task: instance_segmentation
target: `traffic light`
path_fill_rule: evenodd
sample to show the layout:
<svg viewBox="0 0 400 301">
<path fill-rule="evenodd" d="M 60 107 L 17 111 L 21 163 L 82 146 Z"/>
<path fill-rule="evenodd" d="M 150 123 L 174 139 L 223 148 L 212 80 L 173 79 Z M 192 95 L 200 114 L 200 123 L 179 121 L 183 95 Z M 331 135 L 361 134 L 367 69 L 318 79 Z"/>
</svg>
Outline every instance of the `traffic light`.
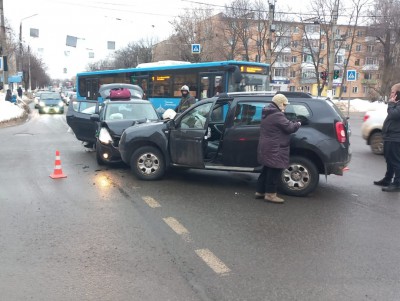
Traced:
<svg viewBox="0 0 400 301">
<path fill-rule="evenodd" d="M 322 71 L 321 73 L 320 71 L 320 77 L 322 80 L 326 80 L 327 78 L 327 72 L 326 71 Z"/>
<path fill-rule="evenodd" d="M 334 74 L 333 78 L 335 79 L 339 78 L 339 70 L 334 70 Z"/>
</svg>

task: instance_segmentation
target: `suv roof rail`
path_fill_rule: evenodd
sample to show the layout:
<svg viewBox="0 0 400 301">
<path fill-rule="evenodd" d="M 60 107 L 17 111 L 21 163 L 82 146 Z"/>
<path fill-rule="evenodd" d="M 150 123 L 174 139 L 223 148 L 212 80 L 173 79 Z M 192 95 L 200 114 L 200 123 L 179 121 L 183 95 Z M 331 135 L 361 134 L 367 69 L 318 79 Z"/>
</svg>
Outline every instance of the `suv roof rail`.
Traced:
<svg viewBox="0 0 400 301">
<path fill-rule="evenodd" d="M 282 91 L 277 91 L 276 94 L 282 94 L 286 96 L 287 97 L 307 98 L 313 98 L 313 97 L 310 93 L 302 92 L 283 91 Z"/>
</svg>

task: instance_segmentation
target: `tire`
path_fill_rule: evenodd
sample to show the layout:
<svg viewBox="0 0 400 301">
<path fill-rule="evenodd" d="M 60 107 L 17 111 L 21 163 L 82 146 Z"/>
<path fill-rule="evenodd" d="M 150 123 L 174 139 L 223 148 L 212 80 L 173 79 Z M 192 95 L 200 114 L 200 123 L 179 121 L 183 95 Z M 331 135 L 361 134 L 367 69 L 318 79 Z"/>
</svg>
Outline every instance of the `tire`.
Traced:
<svg viewBox="0 0 400 301">
<path fill-rule="evenodd" d="M 278 184 L 280 191 L 287 195 L 296 196 L 305 196 L 314 191 L 317 186 L 319 182 L 319 173 L 317 167 L 309 159 L 302 157 L 296 156 L 290 157 L 290 166 L 282 171 L 280 181 Z"/>
<path fill-rule="evenodd" d="M 142 180 L 156 180 L 162 178 L 165 172 L 165 162 L 164 157 L 160 151 L 156 148 L 151 146 L 145 146 L 136 150 L 133 154 L 130 161 L 130 165 L 131 169 L 135 176 Z"/>
<path fill-rule="evenodd" d="M 372 134 L 369 139 L 370 147 L 372 152 L 377 155 L 383 155 L 384 151 L 383 146 L 384 145 L 383 142 L 382 133 L 380 132 L 376 132 Z"/>
</svg>

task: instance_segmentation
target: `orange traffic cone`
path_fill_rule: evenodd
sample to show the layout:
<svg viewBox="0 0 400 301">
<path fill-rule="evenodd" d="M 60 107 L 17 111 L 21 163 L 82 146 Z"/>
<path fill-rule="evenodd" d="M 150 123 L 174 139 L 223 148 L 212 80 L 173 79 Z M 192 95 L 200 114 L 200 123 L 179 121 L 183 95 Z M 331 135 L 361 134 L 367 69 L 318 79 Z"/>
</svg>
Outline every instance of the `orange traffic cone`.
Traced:
<svg viewBox="0 0 400 301">
<path fill-rule="evenodd" d="M 66 178 L 67 176 L 63 174 L 61 165 L 60 154 L 58 150 L 57 149 L 56 154 L 54 170 L 53 174 L 50 175 L 51 178 L 55 179 L 62 178 Z"/>
</svg>

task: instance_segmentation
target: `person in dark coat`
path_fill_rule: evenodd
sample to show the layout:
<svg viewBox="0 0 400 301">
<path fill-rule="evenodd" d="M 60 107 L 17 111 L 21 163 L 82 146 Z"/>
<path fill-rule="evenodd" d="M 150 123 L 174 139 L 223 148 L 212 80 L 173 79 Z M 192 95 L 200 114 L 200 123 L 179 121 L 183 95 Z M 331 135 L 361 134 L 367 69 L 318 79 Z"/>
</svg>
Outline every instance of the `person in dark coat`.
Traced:
<svg viewBox="0 0 400 301">
<path fill-rule="evenodd" d="M 260 129 L 260 134 L 257 155 L 258 162 L 264 166 L 257 182 L 257 191 L 254 196 L 257 198 L 263 198 L 267 201 L 278 203 L 283 203 L 284 199 L 277 197 L 277 183 L 282 170 L 289 166 L 290 144 L 290 135 L 298 130 L 302 123 L 289 121 L 284 114 L 284 111 L 289 102 L 287 98 L 282 94 L 277 94 L 272 98 L 272 103 L 265 107 L 262 112 L 262 117 Z"/>
<path fill-rule="evenodd" d="M 23 92 L 21 86 L 19 86 L 17 90 L 18 97 L 21 98 L 22 98 Z"/>
<path fill-rule="evenodd" d="M 387 112 L 388 114 L 383 124 L 382 131 L 382 135 L 384 143 L 384 156 L 386 161 L 387 169 L 384 178 L 378 181 L 374 181 L 374 185 L 383 186 L 382 191 L 391 192 L 400 191 L 400 82 L 391 87 L 391 92 L 388 104 Z"/>
<path fill-rule="evenodd" d="M 12 94 L 10 89 L 7 89 L 6 93 L 5 100 L 8 101 L 12 102 Z"/>
</svg>

